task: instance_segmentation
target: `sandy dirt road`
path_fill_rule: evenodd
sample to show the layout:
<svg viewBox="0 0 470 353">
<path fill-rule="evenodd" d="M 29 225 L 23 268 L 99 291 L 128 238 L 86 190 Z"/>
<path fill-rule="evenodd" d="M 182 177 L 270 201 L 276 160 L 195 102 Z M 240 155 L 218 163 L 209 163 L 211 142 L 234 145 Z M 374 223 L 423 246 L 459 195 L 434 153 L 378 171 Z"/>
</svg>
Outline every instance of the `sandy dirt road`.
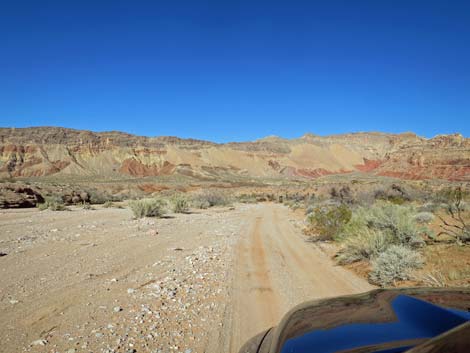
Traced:
<svg viewBox="0 0 470 353">
<path fill-rule="evenodd" d="M 331 259 L 312 243 L 307 243 L 290 211 L 283 206 L 275 204 L 266 204 L 250 214 L 247 228 L 242 232 L 236 248 L 232 294 L 233 303 L 229 306 L 230 312 L 227 320 L 228 334 L 226 343 L 230 352 L 236 352 L 245 341 L 256 334 L 277 324 L 284 314 L 294 306 L 308 300 L 364 292 L 374 287 L 345 269 L 335 265 Z"/>
<path fill-rule="evenodd" d="M 170 214 L 168 218 L 134 220 L 128 209 L 106 209 L 86 210 L 75 208 L 68 212 L 28 210 L 9 210 L 0 212 L 0 251 L 8 255 L 0 257 L 0 352 L 105 353 L 149 352 L 154 353 L 178 352 L 205 353 L 236 352 L 245 340 L 277 323 L 284 313 L 300 302 L 311 299 L 365 291 L 371 288 L 367 282 L 337 266 L 312 243 L 306 243 L 298 223 L 302 220 L 284 206 L 276 204 L 236 205 L 235 209 L 212 209 L 181 215 Z"/>
</svg>

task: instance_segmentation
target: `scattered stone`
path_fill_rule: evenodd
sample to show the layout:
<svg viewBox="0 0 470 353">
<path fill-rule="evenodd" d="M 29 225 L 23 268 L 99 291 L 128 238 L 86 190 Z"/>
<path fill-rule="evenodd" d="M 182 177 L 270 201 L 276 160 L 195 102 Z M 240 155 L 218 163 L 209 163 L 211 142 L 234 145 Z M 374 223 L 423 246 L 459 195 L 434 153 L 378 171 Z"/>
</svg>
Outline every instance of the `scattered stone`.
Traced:
<svg viewBox="0 0 470 353">
<path fill-rule="evenodd" d="M 11 302 L 9 303 L 13 305 L 19 303 L 19 301 L 14 299 L 12 299 L 8 302 Z"/>
<path fill-rule="evenodd" d="M 122 309 L 120 306 L 115 306 L 113 309 L 113 311 L 117 313 L 123 310 Z"/>
<path fill-rule="evenodd" d="M 159 234 L 158 231 L 154 229 L 151 229 L 147 231 L 147 235 L 151 236 L 155 236 Z"/>
<path fill-rule="evenodd" d="M 39 339 L 34 341 L 31 343 L 31 346 L 45 346 L 48 342 L 47 340 L 43 339 Z"/>
<path fill-rule="evenodd" d="M 6 256 L 7 254 L 8 253 L 0 252 L 0 257 Z"/>
<path fill-rule="evenodd" d="M 133 294 L 135 291 L 135 289 L 133 288 L 128 288 L 127 291 L 128 294 Z"/>
</svg>

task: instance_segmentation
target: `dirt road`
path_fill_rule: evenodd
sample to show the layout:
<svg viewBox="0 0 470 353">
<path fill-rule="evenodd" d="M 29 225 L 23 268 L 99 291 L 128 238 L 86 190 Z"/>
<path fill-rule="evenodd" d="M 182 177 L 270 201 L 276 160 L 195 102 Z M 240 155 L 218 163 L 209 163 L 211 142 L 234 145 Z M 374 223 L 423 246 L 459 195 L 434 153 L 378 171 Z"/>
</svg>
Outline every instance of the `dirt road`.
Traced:
<svg viewBox="0 0 470 353">
<path fill-rule="evenodd" d="M 306 242 L 290 211 L 283 206 L 275 204 L 267 204 L 250 213 L 248 226 L 241 234 L 236 250 L 232 295 L 233 304 L 229 306 L 231 311 L 227 322 L 228 330 L 227 344 L 229 352 L 236 352 L 245 341 L 256 334 L 278 323 L 282 316 L 294 306 L 307 300 L 362 292 L 372 289 L 371 285 L 342 268 L 337 266 L 319 249 L 314 244 Z"/>
<path fill-rule="evenodd" d="M 28 210 L 9 210 L 0 212 L 0 252 L 8 254 L 0 258 L 0 352 L 91 352 L 95 353 L 134 352 L 206 352 L 210 353 L 235 352 L 246 339 L 277 323 L 281 316 L 293 306 L 308 299 L 360 292 L 371 288 L 365 281 L 337 266 L 312 243 L 306 243 L 297 224 L 300 220 L 285 206 L 274 204 L 238 205 L 233 210 L 227 208 L 197 211 L 191 214 L 170 215 L 166 218 L 133 220 L 129 210 L 116 208 L 89 210 L 75 208 L 68 212 Z"/>
</svg>

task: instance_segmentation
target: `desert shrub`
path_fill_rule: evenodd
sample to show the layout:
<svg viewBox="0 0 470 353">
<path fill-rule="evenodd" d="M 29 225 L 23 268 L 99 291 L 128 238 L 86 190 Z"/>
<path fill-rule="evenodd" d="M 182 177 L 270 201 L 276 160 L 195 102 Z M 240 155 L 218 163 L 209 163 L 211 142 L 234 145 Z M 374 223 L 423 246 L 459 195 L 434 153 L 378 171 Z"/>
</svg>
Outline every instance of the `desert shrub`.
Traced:
<svg viewBox="0 0 470 353">
<path fill-rule="evenodd" d="M 379 254 L 383 252 L 393 243 L 393 240 L 389 234 L 364 227 L 356 236 L 345 238 L 342 249 L 339 252 L 336 257 L 339 264 L 347 264 L 362 260 L 369 260 L 380 255 Z"/>
<path fill-rule="evenodd" d="M 198 198 L 194 198 L 196 199 L 191 200 L 191 206 L 198 209 L 206 209 L 210 207 L 210 203 L 206 200 Z"/>
<path fill-rule="evenodd" d="M 329 193 L 331 198 L 336 199 L 344 203 L 350 204 L 354 202 L 353 196 L 351 190 L 349 186 L 342 186 L 339 190 L 334 187 L 331 188 Z"/>
<path fill-rule="evenodd" d="M 367 226 L 380 231 L 389 233 L 397 244 L 413 247 L 418 247 L 424 244 L 424 242 L 420 234 L 423 230 L 418 227 L 414 218 L 415 213 L 412 207 L 398 205 L 386 202 L 384 203 L 380 202 L 375 204 L 371 207 L 362 209 L 362 214 L 365 219 Z"/>
<path fill-rule="evenodd" d="M 173 197 L 172 200 L 171 199 L 172 207 L 173 212 L 178 213 L 187 213 L 189 210 L 189 203 L 187 199 L 183 196 L 180 195 Z"/>
<path fill-rule="evenodd" d="M 162 217 L 165 213 L 165 204 L 163 200 L 157 199 L 143 199 L 139 200 L 130 201 L 129 206 L 133 213 L 136 218 L 151 217 Z"/>
<path fill-rule="evenodd" d="M 107 192 L 100 191 L 93 189 L 85 191 L 80 194 L 83 200 L 88 202 L 91 204 L 103 204 L 109 201 L 121 201 L 122 198 L 108 194 Z M 88 195 L 88 199 L 86 201 L 84 198 L 85 195 Z"/>
<path fill-rule="evenodd" d="M 122 209 L 123 207 L 124 206 L 120 205 L 108 200 L 109 201 L 106 201 L 103 205 L 104 208 L 117 208 Z"/>
<path fill-rule="evenodd" d="M 258 201 L 257 196 L 254 194 L 241 194 L 238 198 L 238 202 L 250 204 L 253 203 L 257 203 Z"/>
<path fill-rule="evenodd" d="M 289 207 L 293 210 L 295 211 L 296 210 L 302 207 L 301 203 L 296 201 L 293 201 L 289 203 Z"/>
<path fill-rule="evenodd" d="M 332 239 L 341 232 L 343 226 L 349 222 L 352 214 L 350 209 L 346 205 L 342 204 L 338 206 L 333 205 L 329 206 L 318 207 L 306 218 L 309 226 L 309 232 L 313 232 L 319 235 L 317 239 L 328 240 Z"/>
<path fill-rule="evenodd" d="M 203 192 L 194 196 L 191 202 L 193 207 L 202 209 L 217 206 L 226 206 L 230 204 L 230 201 L 228 197 L 222 193 L 214 190 L 207 190 Z"/>
<path fill-rule="evenodd" d="M 418 207 L 417 210 L 419 212 L 427 212 L 434 213 L 441 209 L 442 208 L 446 206 L 439 203 L 430 202 L 426 202 L 426 203 Z"/>
<path fill-rule="evenodd" d="M 414 217 L 415 221 L 419 223 L 428 223 L 430 222 L 434 219 L 434 215 L 430 212 L 418 212 Z"/>
<path fill-rule="evenodd" d="M 420 233 L 425 233 L 431 238 L 434 234 L 425 228 L 419 228 L 414 217 L 414 210 L 410 207 L 402 206 L 389 203 L 377 203 L 370 207 L 359 207 L 355 209 L 350 220 L 342 227 L 340 232 L 334 238 L 342 243 L 342 247 L 337 256 L 337 259 L 340 264 L 350 263 L 361 260 L 369 260 L 376 257 L 393 245 L 401 245 L 411 248 L 415 248 L 424 245 L 424 241 Z"/>
<path fill-rule="evenodd" d="M 404 186 L 396 184 L 392 184 L 390 187 L 386 188 L 376 189 L 374 196 L 376 200 L 381 200 L 388 201 L 392 203 L 397 205 L 401 205 L 406 202 L 411 200 L 410 192 L 409 190 L 405 190 Z"/>
<path fill-rule="evenodd" d="M 315 209 L 315 206 L 314 205 L 310 205 L 306 207 L 305 214 L 307 216 L 313 213 Z"/>
<path fill-rule="evenodd" d="M 45 202 L 37 205 L 37 209 L 44 210 L 48 209 L 54 211 L 63 211 L 67 210 L 67 208 L 60 197 L 45 197 Z"/>
<path fill-rule="evenodd" d="M 420 268 L 424 263 L 421 255 L 417 252 L 404 246 L 396 245 L 392 245 L 375 259 L 372 262 L 372 270 L 369 277 L 372 282 L 383 286 L 391 285 L 397 280 L 406 280 L 410 279 L 410 274 L 413 269 Z"/>
</svg>

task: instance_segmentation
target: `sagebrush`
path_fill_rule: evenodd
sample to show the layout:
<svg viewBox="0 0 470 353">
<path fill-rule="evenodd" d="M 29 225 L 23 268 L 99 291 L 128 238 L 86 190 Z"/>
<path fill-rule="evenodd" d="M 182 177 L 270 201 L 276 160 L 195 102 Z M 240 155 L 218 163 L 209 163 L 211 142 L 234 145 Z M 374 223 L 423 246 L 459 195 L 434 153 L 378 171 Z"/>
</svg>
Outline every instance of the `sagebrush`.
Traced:
<svg viewBox="0 0 470 353">
<path fill-rule="evenodd" d="M 173 197 L 171 201 L 172 205 L 172 208 L 173 212 L 178 213 L 187 213 L 189 210 L 189 203 L 187 199 L 183 196 L 178 195 L 178 196 Z"/>
<path fill-rule="evenodd" d="M 162 217 L 165 213 L 165 201 L 158 199 L 142 199 L 140 200 L 136 200 L 129 202 L 129 206 L 133 213 L 136 218 L 151 217 Z"/>
<path fill-rule="evenodd" d="M 397 280 L 406 280 L 410 279 L 411 271 L 418 268 L 422 267 L 424 262 L 422 256 L 416 251 L 401 245 L 392 245 L 375 259 L 372 262 L 372 270 L 370 273 L 369 277 L 372 283 L 378 284 L 382 286 L 387 286 L 392 284 Z"/>
</svg>

